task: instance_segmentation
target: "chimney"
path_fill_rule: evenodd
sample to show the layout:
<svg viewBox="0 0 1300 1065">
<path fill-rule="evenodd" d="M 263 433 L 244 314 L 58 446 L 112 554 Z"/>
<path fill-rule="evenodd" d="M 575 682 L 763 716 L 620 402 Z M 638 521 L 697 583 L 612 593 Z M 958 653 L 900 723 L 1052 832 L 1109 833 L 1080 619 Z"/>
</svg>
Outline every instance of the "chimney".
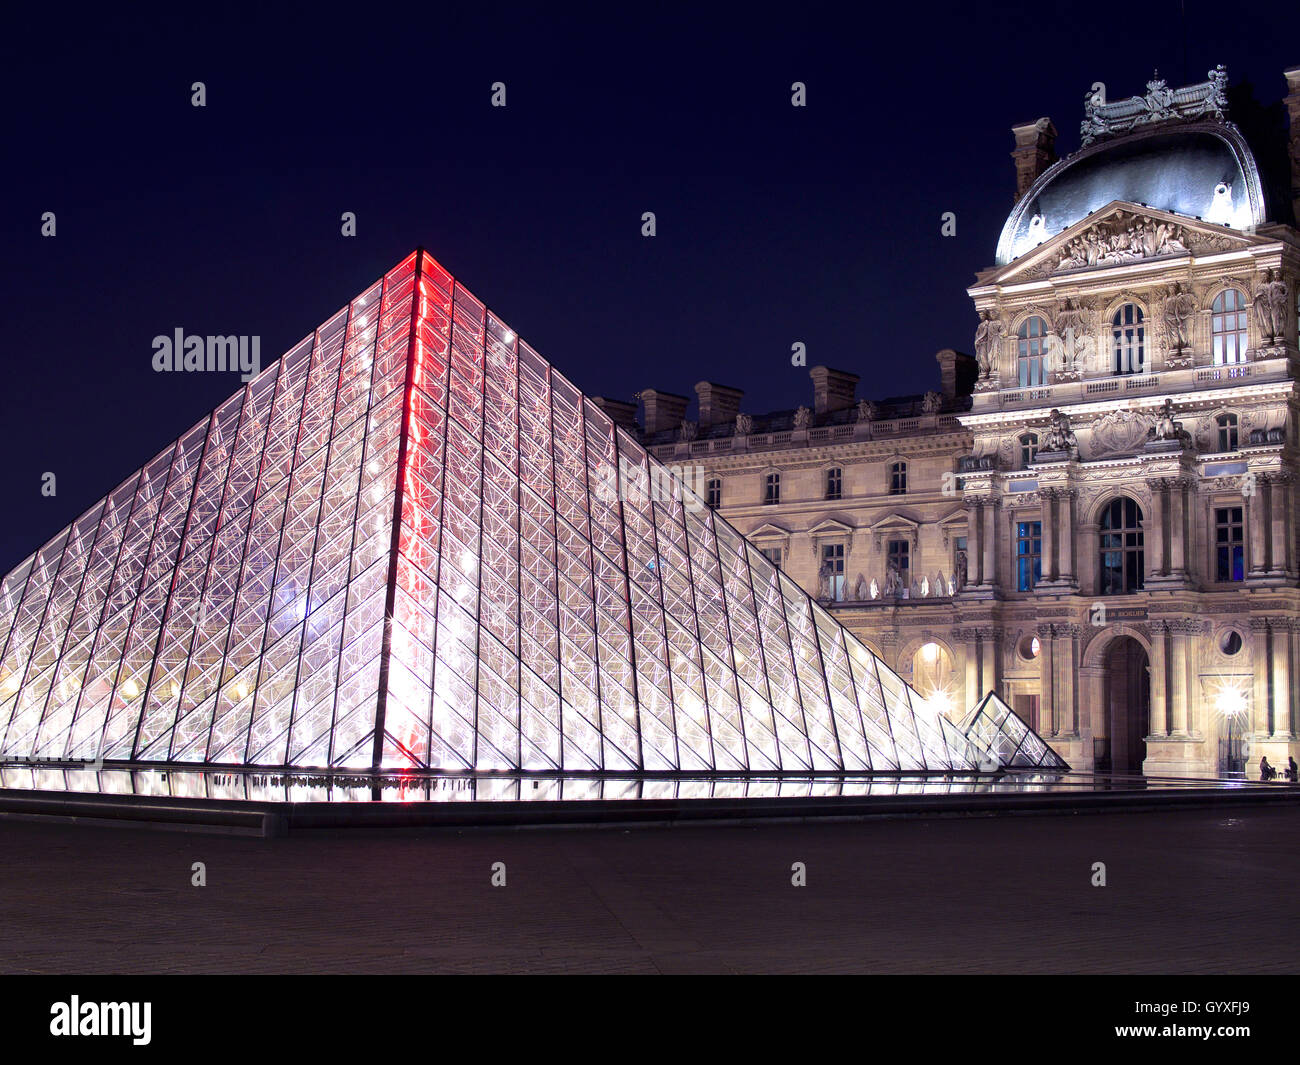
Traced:
<svg viewBox="0 0 1300 1065">
<path fill-rule="evenodd" d="M 978 377 L 978 365 L 974 357 L 949 349 L 944 349 L 936 353 L 935 357 L 940 366 L 941 382 L 941 395 L 950 400 L 958 396 L 972 394 L 974 384 Z"/>
<path fill-rule="evenodd" d="M 699 419 L 699 428 L 705 430 L 712 426 L 733 423 L 740 410 L 740 403 L 744 394 L 742 390 L 707 381 L 701 381 L 694 386 L 698 397 Z"/>
<path fill-rule="evenodd" d="M 689 401 L 688 397 L 652 389 L 644 389 L 636 394 L 636 398 L 642 401 L 644 408 L 644 430 L 648 437 L 664 430 L 677 429 L 683 420 Z"/>
<path fill-rule="evenodd" d="M 1032 123 L 1012 127 L 1016 148 L 1011 154 L 1015 163 L 1017 179 L 1016 200 L 1019 200 L 1041 174 L 1057 160 L 1054 148 L 1057 132 L 1049 117 L 1042 117 Z"/>
<path fill-rule="evenodd" d="M 617 425 L 636 435 L 638 431 L 638 427 L 636 418 L 637 408 L 634 402 L 621 401 L 602 397 L 592 397 L 592 403 L 607 415 Z"/>
<path fill-rule="evenodd" d="M 858 375 L 822 366 L 815 366 L 809 372 L 814 384 L 814 413 L 820 415 L 848 408 L 854 406 L 856 385 L 860 379 Z"/>
<path fill-rule="evenodd" d="M 1288 95 L 1283 100 L 1289 114 L 1290 128 L 1289 146 L 1291 193 L 1296 220 L 1300 222 L 1300 65 L 1284 71 L 1288 87 Z"/>
</svg>

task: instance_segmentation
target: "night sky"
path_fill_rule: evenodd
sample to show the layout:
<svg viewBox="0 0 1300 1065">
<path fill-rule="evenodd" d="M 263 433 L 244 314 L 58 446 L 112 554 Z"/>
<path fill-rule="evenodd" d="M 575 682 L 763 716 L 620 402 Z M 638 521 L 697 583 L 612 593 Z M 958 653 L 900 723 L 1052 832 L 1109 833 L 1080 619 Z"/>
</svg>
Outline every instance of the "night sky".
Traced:
<svg viewBox="0 0 1300 1065">
<path fill-rule="evenodd" d="M 1061 153 L 1076 149 L 1085 90 L 1101 79 L 1111 100 L 1143 92 L 1154 67 L 1174 86 L 1201 80 L 1220 61 L 1266 105 L 1284 95 L 1283 68 L 1300 60 L 1300 19 L 1293 1 L 1230 6 L 1194 0 L 1162 3 L 1035 5 L 891 5 L 892 15 L 791 3 L 672 13 L 590 9 L 580 16 L 514 12 L 506 5 L 350 5 L 238 16 L 188 6 L 162 14 L 117 7 L 95 21 L 47 4 L 7 18 L 4 233 L 5 377 L 0 393 L 0 573 L 12 567 L 239 387 L 238 374 L 155 374 L 151 338 L 172 332 L 261 335 L 264 367 L 420 244 L 588 394 L 625 398 L 650 385 L 689 395 L 704 378 L 743 388 L 751 414 L 812 401 L 808 371 L 790 366 L 791 343 L 806 343 L 809 366 L 825 363 L 861 374 L 860 395 L 880 397 L 937 387 L 937 349 L 969 350 L 976 319 L 964 290 L 992 256 L 1015 190 L 1009 126 L 1047 114 L 1057 123 Z M 791 82 L 807 83 L 808 107 L 791 107 Z M 507 83 L 507 108 L 490 107 L 492 82 Z M 657 213 L 658 236 L 640 236 L 642 211 Z M 190 106 L 191 82 L 206 82 L 207 107 Z M 358 236 L 340 236 L 342 212 L 357 213 Z M 42 212 L 57 213 L 57 237 L 40 236 Z M 957 236 L 940 236 L 942 212 L 956 212 Z M 57 474 L 57 496 L 41 497 L 43 472 Z"/>
</svg>

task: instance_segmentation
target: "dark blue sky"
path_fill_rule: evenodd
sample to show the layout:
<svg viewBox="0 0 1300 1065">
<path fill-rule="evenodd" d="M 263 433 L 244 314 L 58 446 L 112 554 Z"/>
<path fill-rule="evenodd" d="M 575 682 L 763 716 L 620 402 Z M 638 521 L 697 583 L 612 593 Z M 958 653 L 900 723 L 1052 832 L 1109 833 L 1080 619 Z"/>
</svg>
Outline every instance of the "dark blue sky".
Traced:
<svg viewBox="0 0 1300 1065">
<path fill-rule="evenodd" d="M 648 385 L 688 394 L 702 377 L 745 388 L 744 410 L 760 412 L 808 401 L 810 380 L 788 362 L 793 341 L 807 344 L 809 365 L 829 363 L 861 374 L 860 393 L 879 397 L 934 388 L 938 348 L 969 349 L 975 318 L 963 289 L 992 256 L 1014 189 L 1009 126 L 1047 113 L 1059 127 L 1063 152 L 1076 148 L 1084 91 L 1102 79 L 1112 99 L 1141 92 L 1154 67 L 1173 84 L 1201 80 L 1220 61 L 1265 104 L 1283 95 L 1282 68 L 1300 60 L 1300 14 L 1284 1 L 1236 7 L 1187 0 L 1185 64 L 1179 2 L 1066 5 L 894 5 L 890 14 L 806 5 L 591 11 L 575 16 L 512 11 L 508 5 L 318 8 L 248 15 L 117 10 L 95 22 L 47 5 L 9 25 L 3 61 L 8 117 L 2 260 L 6 346 L 0 404 L 1 572 L 9 569 L 238 387 L 235 375 L 154 373 L 150 340 L 159 333 L 260 334 L 265 365 L 416 246 L 421 244 L 586 392 L 625 398 Z M 341 212 L 357 212 L 358 237 L 339 236 Z M 792 81 L 808 84 L 808 108 L 790 107 Z M 491 82 L 507 83 L 508 107 L 490 107 Z M 40 237 L 40 215 L 57 212 L 58 237 Z M 657 212 L 658 237 L 640 237 L 640 215 Z M 190 84 L 207 83 L 208 107 L 190 107 Z M 57 497 L 40 496 L 42 472 L 58 474 Z M 940 236 L 942 212 L 957 213 L 957 237 Z"/>
</svg>

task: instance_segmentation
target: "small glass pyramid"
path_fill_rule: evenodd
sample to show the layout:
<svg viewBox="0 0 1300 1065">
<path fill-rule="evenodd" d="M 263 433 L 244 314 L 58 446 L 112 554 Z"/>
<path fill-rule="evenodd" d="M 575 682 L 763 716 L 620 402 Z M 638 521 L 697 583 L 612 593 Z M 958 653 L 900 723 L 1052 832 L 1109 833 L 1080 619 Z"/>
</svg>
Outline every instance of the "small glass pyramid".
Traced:
<svg viewBox="0 0 1300 1065">
<path fill-rule="evenodd" d="M 996 720 L 983 702 L 976 731 L 958 731 L 425 253 L 418 250 L 3 579 L 0 593 L 0 758 L 285 767 L 558 771 L 971 771 L 992 751 L 1003 765 L 1060 762 L 1014 715 Z"/>
</svg>

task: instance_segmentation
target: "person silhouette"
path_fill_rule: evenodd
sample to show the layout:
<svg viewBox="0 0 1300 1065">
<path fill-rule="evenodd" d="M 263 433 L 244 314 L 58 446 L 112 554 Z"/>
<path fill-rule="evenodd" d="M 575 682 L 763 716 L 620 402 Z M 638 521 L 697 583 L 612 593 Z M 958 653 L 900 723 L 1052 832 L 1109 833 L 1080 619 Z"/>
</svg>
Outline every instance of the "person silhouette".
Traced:
<svg viewBox="0 0 1300 1065">
<path fill-rule="evenodd" d="M 1269 781 L 1275 779 L 1277 775 L 1276 769 L 1268 762 L 1267 757 L 1262 755 L 1260 761 L 1260 777 L 1261 781 Z"/>
<path fill-rule="evenodd" d="M 1293 756 L 1289 756 L 1288 761 L 1288 767 L 1286 771 L 1286 779 L 1292 782 L 1300 782 L 1300 766 L 1298 766 Z"/>
</svg>

